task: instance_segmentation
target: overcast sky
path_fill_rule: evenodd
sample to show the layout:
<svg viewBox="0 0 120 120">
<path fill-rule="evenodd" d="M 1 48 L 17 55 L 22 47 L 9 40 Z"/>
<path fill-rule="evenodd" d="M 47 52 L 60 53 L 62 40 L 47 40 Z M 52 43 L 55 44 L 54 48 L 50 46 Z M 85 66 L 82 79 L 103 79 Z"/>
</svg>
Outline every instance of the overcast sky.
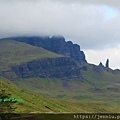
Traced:
<svg viewBox="0 0 120 120">
<path fill-rule="evenodd" d="M 116 68 L 120 68 L 120 0 L 0 0 L 0 38 L 11 36 L 26 35 L 35 35 L 39 36 L 44 35 L 60 35 L 65 36 L 66 40 L 70 40 L 80 45 L 82 50 L 85 52 L 87 61 L 91 63 L 98 64 L 102 61 L 104 65 L 107 58 L 111 59 L 110 60 L 110 67 L 114 69 Z"/>
</svg>

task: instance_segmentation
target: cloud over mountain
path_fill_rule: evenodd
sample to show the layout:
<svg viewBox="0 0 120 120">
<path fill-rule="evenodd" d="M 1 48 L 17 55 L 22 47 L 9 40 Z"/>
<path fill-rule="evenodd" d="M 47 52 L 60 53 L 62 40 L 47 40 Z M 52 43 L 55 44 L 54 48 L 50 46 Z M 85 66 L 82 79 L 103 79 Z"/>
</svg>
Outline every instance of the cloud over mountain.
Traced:
<svg viewBox="0 0 120 120">
<path fill-rule="evenodd" d="M 12 1 L 6 0 L 0 0 L 0 38 L 9 36 L 30 35 L 59 35 L 66 36 L 64 37 L 68 40 L 72 40 L 74 43 L 78 43 L 83 48 L 86 50 L 94 50 L 98 49 L 99 50 L 109 48 L 116 48 L 120 43 L 120 1 L 118 0 L 98 0 L 100 1 L 92 0 L 10 0 Z"/>
<path fill-rule="evenodd" d="M 59 2 L 53 0 L 45 1 L 42 0 L 38 1 L 39 0 L 33 1 L 26 1 L 28 0 L 23 1 L 17 0 L 19 1 L 12 0 L 12 2 L 5 0 L 4 2 L 0 1 L 0 21 L 1 19 L 0 26 L 0 35 L 1 37 L 5 36 L 22 35 L 55 35 L 53 34 L 59 35 L 63 35 L 67 38 L 70 39 L 74 39 L 74 41 L 79 43 L 80 44 L 81 44 L 84 49 L 98 48 L 115 44 L 119 44 L 120 32 L 119 34 L 120 28 L 120 22 L 119 24 L 120 18 L 120 14 L 119 16 L 120 11 L 112 9 L 116 12 L 115 16 L 108 14 L 110 8 L 106 6 L 95 6 L 94 4 L 106 3 L 105 1 L 101 2 L 95 2 L 95 0 L 88 1 L 88 0 L 84 3 L 88 3 L 91 2 L 91 4 L 84 4 L 78 3 L 78 0 L 69 2 L 68 3 L 62 2 L 63 1 Z M 108 2 L 109 4 L 112 2 Z"/>
</svg>

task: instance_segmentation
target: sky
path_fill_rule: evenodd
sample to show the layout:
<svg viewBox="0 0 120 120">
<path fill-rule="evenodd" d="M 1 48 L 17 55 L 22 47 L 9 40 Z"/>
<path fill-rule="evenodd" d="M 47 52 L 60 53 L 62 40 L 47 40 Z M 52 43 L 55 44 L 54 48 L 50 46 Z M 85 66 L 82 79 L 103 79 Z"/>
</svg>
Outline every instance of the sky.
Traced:
<svg viewBox="0 0 120 120">
<path fill-rule="evenodd" d="M 79 44 L 81 48 L 85 53 L 88 63 L 93 63 L 97 65 L 101 62 L 104 64 L 108 58 L 110 62 L 110 67 L 113 69 L 120 69 L 120 13 L 120 0 L 0 0 L 0 38 L 6 37 L 17 36 L 31 36 L 35 35 L 37 36 L 50 35 L 48 36 L 56 35 L 60 35 L 65 37 L 67 41 L 71 40 L 74 44 L 75 43 Z"/>
</svg>

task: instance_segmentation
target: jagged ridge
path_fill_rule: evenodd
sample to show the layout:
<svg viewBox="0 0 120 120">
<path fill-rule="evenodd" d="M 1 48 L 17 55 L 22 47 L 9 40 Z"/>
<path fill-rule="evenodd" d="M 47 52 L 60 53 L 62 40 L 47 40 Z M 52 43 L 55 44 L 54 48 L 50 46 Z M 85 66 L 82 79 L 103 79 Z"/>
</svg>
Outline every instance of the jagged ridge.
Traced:
<svg viewBox="0 0 120 120">
<path fill-rule="evenodd" d="M 69 56 L 78 62 L 87 62 L 85 58 L 85 56 L 84 52 L 80 50 L 80 46 L 78 44 L 74 44 L 70 41 L 66 42 L 64 37 L 59 36 L 55 36 L 51 37 L 45 36 L 47 37 L 19 37 L 7 38 L 10 39 L 16 40 L 18 41 L 27 43 L 32 45 L 35 46 L 41 47 L 45 49 L 56 53 L 61 54 L 65 56 Z"/>
<path fill-rule="evenodd" d="M 17 77 L 17 79 L 22 78 L 24 79 L 29 78 L 39 77 L 42 78 L 51 78 L 68 79 L 74 79 L 72 78 L 80 80 L 81 76 L 80 69 L 77 65 L 71 58 L 67 57 L 61 57 L 59 58 L 47 58 L 38 60 L 34 60 L 30 62 L 25 63 L 20 65 L 13 66 L 12 65 L 11 70 L 7 71 L 1 71 L 2 76 L 3 76 L 10 79 L 9 77 L 13 77 L 11 78 L 14 79 Z M 16 76 L 11 76 L 8 74 L 13 74 Z"/>
</svg>

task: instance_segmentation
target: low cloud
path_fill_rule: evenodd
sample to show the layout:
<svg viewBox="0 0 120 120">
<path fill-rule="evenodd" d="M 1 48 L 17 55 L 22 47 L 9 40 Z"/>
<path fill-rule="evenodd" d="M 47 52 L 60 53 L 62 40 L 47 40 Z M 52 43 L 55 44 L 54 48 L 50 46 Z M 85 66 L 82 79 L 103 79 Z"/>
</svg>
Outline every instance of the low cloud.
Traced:
<svg viewBox="0 0 120 120">
<path fill-rule="evenodd" d="M 102 2 L 94 2 L 97 0 L 86 0 L 86 4 L 76 3 L 79 1 L 77 0 L 73 2 L 72 0 L 71 1 L 67 3 L 67 0 L 63 2 L 58 2 L 54 0 L 45 0 L 47 1 L 39 0 L 32 1 L 34 0 L 26 1 L 28 0 L 22 1 L 18 0 L 18 1 L 13 0 L 10 2 L 7 0 L 3 1 L 1 0 L 0 3 L 0 37 L 12 36 L 17 35 L 61 35 L 65 36 L 67 40 L 72 40 L 76 43 L 80 44 L 84 49 L 99 49 L 112 46 L 118 44 L 119 44 L 120 34 L 120 12 L 118 9 L 116 16 L 112 17 L 110 15 L 106 15 L 110 8 L 105 6 L 96 6 L 93 4 L 101 4 L 106 3 L 107 0 Z M 109 19 L 106 18 L 109 17 Z M 82 0 L 80 1 L 83 2 Z M 111 3 L 110 1 L 109 4 Z M 92 4 L 87 4 L 90 3 Z"/>
</svg>

